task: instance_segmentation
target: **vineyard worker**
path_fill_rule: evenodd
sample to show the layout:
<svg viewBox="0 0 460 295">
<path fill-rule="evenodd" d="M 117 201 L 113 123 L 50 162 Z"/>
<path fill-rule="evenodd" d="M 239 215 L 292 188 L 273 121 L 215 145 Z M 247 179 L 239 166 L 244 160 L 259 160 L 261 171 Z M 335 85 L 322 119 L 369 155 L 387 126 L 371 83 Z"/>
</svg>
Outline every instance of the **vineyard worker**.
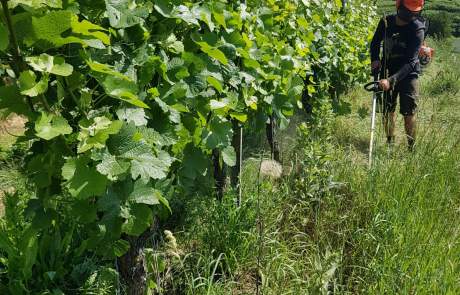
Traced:
<svg viewBox="0 0 460 295">
<path fill-rule="evenodd" d="M 381 74 L 379 84 L 381 89 L 385 91 L 383 102 L 384 124 L 388 143 L 394 142 L 395 134 L 395 123 L 396 117 L 395 113 L 398 94 L 400 99 L 400 112 L 404 117 L 405 129 L 408 140 L 409 149 L 412 150 L 415 143 L 416 131 L 416 121 L 417 101 L 419 89 L 418 79 L 420 72 L 419 52 L 424 39 L 425 27 L 425 23 L 421 18 L 421 14 L 424 4 L 424 0 L 396 0 L 397 14 L 387 16 L 381 20 L 371 43 L 371 62 L 372 72 Z M 383 40 L 383 58 L 380 57 L 380 46 Z"/>
</svg>

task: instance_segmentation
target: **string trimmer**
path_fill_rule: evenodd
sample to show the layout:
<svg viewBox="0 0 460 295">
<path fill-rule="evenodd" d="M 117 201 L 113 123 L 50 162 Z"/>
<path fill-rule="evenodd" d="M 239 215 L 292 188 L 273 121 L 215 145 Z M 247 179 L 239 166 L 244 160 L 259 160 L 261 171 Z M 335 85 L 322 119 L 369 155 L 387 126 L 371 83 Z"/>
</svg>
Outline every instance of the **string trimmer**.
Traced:
<svg viewBox="0 0 460 295">
<path fill-rule="evenodd" d="M 365 90 L 373 93 L 372 103 L 371 124 L 371 132 L 369 148 L 369 159 L 368 166 L 369 164 L 369 169 L 372 168 L 373 157 L 374 143 L 374 139 L 376 123 L 377 104 L 378 94 L 381 90 L 379 84 L 378 78 L 378 74 L 374 74 L 374 81 L 369 83 L 364 86 Z"/>
</svg>

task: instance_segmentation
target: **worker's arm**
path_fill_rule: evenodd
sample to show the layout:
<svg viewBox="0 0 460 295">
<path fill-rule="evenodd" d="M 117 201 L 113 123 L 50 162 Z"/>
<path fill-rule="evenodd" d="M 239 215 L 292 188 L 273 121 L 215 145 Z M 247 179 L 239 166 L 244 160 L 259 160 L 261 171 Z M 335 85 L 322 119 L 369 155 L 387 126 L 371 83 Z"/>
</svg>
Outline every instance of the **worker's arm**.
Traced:
<svg viewBox="0 0 460 295">
<path fill-rule="evenodd" d="M 388 79 L 392 87 L 393 86 L 400 81 L 407 77 L 408 74 L 416 71 L 417 64 L 419 63 L 419 52 L 423 42 L 424 38 L 424 30 L 419 28 L 416 32 L 408 42 L 408 46 L 406 56 L 407 63 L 402 66 L 398 72 L 397 72 Z"/>
<path fill-rule="evenodd" d="M 377 28 L 370 45 L 371 62 L 373 63 L 379 61 L 380 61 L 380 50 L 381 44 L 384 38 L 385 29 L 385 25 L 383 19 L 381 19 L 379 23 Z"/>
</svg>

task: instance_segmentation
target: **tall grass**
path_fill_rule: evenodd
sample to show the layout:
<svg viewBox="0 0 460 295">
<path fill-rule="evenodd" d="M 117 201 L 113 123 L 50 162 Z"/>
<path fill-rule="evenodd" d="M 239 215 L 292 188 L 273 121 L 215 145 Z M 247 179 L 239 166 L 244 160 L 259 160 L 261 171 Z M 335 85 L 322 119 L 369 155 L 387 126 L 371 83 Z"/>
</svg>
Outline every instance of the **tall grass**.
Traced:
<svg viewBox="0 0 460 295">
<path fill-rule="evenodd" d="M 403 150 L 399 151 L 389 159 L 379 161 L 373 171 L 365 175 L 360 171 L 343 166 L 341 170 L 341 178 L 350 180 L 351 190 L 355 192 L 355 203 L 361 204 L 351 210 L 357 212 L 365 210 L 361 222 L 361 226 L 356 228 L 356 235 L 352 242 L 352 261 L 356 266 L 350 266 L 352 274 L 348 280 L 349 287 L 361 293 L 396 294 L 458 294 L 460 290 L 459 272 L 460 262 L 460 245 L 459 241 L 460 227 L 456 221 L 459 217 L 460 185 L 459 178 L 460 148 L 457 141 L 458 130 L 445 128 L 424 139 L 418 146 L 416 154 L 409 154 Z"/>
<path fill-rule="evenodd" d="M 460 226 L 457 221 L 460 216 L 460 186 L 459 175 L 460 156 L 458 114 L 460 99 L 457 88 L 459 83 L 459 69 L 451 66 L 459 58 L 450 52 L 451 48 L 437 43 L 438 51 L 437 62 L 426 73 L 422 80 L 424 84 L 419 119 L 419 138 L 415 153 L 407 153 L 403 139 L 399 146 L 389 154 L 383 146 L 380 150 L 374 170 L 368 171 L 361 167 L 352 164 L 356 161 L 351 157 L 337 165 L 338 178 L 347 181 L 354 196 L 356 207 L 350 210 L 360 218 L 353 237 L 350 264 L 343 267 L 348 268 L 351 273 L 347 281 L 347 290 L 365 294 L 460 294 Z M 449 73 L 448 77 L 438 73 Z M 456 85 L 456 87 L 445 87 L 445 85 Z"/>
</svg>

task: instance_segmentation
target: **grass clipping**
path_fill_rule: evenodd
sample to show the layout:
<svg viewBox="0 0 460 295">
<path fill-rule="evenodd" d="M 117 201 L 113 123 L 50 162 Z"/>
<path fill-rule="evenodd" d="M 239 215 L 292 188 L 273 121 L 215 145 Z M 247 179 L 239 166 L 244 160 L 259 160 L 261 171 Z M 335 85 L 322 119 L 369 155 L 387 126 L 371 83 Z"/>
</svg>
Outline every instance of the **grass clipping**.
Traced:
<svg viewBox="0 0 460 295">
<path fill-rule="evenodd" d="M 264 160 L 261 162 L 260 169 L 260 174 L 265 177 L 272 179 L 278 179 L 282 177 L 283 173 L 283 168 L 281 164 L 276 161 L 272 160 Z"/>
</svg>

